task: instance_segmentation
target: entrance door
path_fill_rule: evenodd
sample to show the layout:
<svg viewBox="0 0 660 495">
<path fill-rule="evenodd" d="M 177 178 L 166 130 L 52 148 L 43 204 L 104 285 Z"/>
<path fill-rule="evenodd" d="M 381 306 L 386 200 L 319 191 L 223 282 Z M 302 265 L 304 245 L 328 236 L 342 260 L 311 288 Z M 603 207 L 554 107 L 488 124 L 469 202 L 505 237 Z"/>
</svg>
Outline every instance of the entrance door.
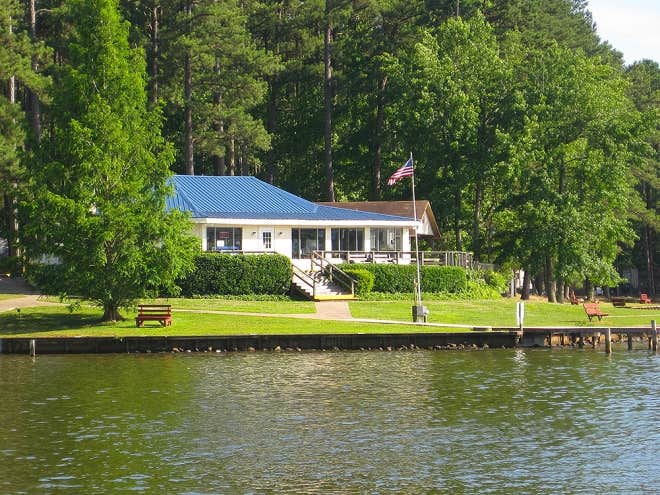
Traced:
<svg viewBox="0 0 660 495">
<path fill-rule="evenodd" d="M 274 228 L 263 228 L 259 230 L 260 248 L 264 251 L 274 251 Z"/>
</svg>

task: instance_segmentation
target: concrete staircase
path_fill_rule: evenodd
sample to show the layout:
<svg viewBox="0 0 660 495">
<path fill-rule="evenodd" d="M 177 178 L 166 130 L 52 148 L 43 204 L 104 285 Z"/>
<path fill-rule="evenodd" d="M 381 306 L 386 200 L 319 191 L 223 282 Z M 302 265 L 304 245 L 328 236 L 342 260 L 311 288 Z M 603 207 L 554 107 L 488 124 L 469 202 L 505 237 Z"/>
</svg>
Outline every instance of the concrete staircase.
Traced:
<svg viewBox="0 0 660 495">
<path fill-rule="evenodd" d="M 332 282 L 321 272 L 317 271 L 295 271 L 292 282 L 292 286 L 295 290 L 308 299 L 316 301 L 335 300 L 351 300 L 356 298 L 351 292 L 340 285 Z"/>
</svg>

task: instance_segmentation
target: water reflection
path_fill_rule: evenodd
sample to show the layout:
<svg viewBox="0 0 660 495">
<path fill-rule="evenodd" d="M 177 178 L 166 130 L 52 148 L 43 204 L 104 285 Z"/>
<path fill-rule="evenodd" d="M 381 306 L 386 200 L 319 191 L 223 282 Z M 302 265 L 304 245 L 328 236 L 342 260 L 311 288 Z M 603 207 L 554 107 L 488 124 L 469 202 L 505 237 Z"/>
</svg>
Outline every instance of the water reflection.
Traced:
<svg viewBox="0 0 660 495">
<path fill-rule="evenodd" d="M 600 352 L 571 350 L 494 350 L 467 352 L 393 352 L 198 355 L 40 356 L 34 361 L 19 356 L 0 356 L 0 385 L 6 392 L 0 406 L 0 464 L 5 474 L 0 481 L 1 493 L 83 493 L 137 491 L 161 493 L 646 493 L 660 492 L 660 477 L 650 468 L 659 458 L 660 358 L 639 351 L 617 353 L 609 360 Z"/>
</svg>

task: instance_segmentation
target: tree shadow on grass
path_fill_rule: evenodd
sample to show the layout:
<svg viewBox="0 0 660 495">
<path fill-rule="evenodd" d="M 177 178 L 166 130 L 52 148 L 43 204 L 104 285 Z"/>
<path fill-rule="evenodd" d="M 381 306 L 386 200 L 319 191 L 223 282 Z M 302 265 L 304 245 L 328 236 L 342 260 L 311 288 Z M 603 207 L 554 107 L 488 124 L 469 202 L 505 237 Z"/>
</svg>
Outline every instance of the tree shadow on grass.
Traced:
<svg viewBox="0 0 660 495">
<path fill-rule="evenodd" d="M 71 312 L 63 313 L 34 309 L 27 311 L 16 311 L 0 313 L 0 334 L 6 336 L 19 336 L 23 334 L 30 334 L 55 331 L 60 330 L 73 330 L 101 325 L 101 315 L 84 312 Z"/>
</svg>

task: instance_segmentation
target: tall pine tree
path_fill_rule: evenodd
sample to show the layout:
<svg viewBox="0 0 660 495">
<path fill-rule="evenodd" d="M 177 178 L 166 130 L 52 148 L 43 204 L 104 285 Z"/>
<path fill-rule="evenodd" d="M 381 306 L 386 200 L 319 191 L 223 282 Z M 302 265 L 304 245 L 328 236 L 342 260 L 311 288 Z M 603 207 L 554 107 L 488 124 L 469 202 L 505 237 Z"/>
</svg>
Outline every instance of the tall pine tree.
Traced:
<svg viewBox="0 0 660 495">
<path fill-rule="evenodd" d="M 196 241 L 187 234 L 188 224 L 179 213 L 165 211 L 165 200 L 169 190 L 166 183 L 173 154 L 160 138 L 160 115 L 147 109 L 145 61 L 142 50 L 130 48 L 128 42 L 128 24 L 120 20 L 116 0 L 71 0 L 68 13 L 74 29 L 69 42 L 69 61 L 62 69 L 53 93 L 52 116 L 53 129 L 50 138 L 42 141 L 38 159 L 28 170 L 31 195 L 24 200 L 24 236 L 29 255 L 34 261 L 45 255 L 53 255 L 59 262 L 59 293 L 79 295 L 97 302 L 104 310 L 103 321 L 121 320 L 120 308 L 147 294 L 148 290 L 173 285 L 174 279 L 191 266 Z"/>
</svg>

